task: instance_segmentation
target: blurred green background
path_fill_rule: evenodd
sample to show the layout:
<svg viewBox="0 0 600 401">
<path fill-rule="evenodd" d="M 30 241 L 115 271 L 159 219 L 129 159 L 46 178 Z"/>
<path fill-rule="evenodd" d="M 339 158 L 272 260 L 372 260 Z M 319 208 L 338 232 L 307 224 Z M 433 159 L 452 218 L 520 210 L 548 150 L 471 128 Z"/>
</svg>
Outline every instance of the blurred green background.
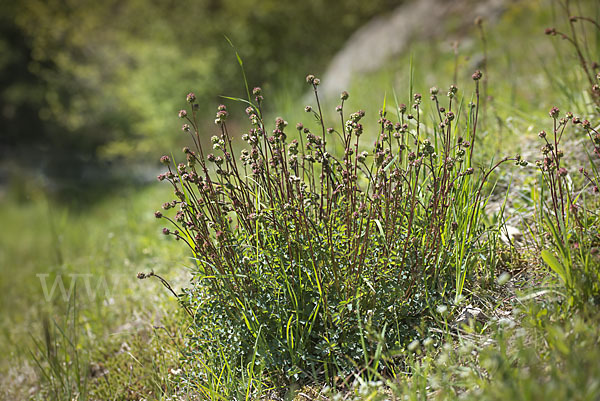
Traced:
<svg viewBox="0 0 600 401">
<path fill-rule="evenodd" d="M 12 167 L 38 168 L 49 178 L 85 179 L 95 164 L 105 168 L 108 162 L 155 160 L 160 153 L 173 150 L 178 138 L 179 122 L 174 118 L 187 92 L 194 90 L 210 124 L 219 95 L 242 96 L 244 87 L 234 51 L 224 37 L 229 37 L 243 58 L 250 85 L 277 86 L 285 81 L 287 93 L 300 93 L 302 81 L 287 78 L 322 72 L 330 59 L 353 31 L 373 16 L 390 10 L 402 0 L 344 1 L 309 0 L 300 2 L 232 0 L 160 1 L 23 0 L 1 2 L 0 9 L 0 122 L 2 128 L 0 147 L 4 164 L 15 163 Z"/>
</svg>

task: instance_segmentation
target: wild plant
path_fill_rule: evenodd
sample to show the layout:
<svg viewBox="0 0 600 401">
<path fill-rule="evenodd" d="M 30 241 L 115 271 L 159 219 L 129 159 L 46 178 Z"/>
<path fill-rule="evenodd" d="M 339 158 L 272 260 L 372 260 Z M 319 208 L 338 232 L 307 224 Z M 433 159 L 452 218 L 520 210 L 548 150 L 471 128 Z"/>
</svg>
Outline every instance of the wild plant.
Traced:
<svg viewBox="0 0 600 401">
<path fill-rule="evenodd" d="M 589 120 L 576 117 L 570 112 L 561 118 L 558 107 L 553 107 L 550 111 L 550 116 L 553 120 L 551 132 L 540 131 L 539 136 L 544 142 L 541 159 L 536 162 L 541 174 L 540 190 L 538 198 L 538 218 L 540 232 L 551 241 L 551 249 L 542 250 L 541 255 L 548 266 L 559 276 L 564 288 L 564 294 L 568 306 L 584 307 L 598 302 L 600 272 L 598 268 L 599 262 L 596 257 L 598 242 L 597 230 L 598 222 L 596 211 L 597 203 L 589 196 L 598 192 L 598 162 L 600 139 L 597 129 L 597 124 L 588 121 L 597 119 L 600 103 L 600 74 L 595 49 L 589 39 L 594 36 L 586 34 L 587 25 L 600 34 L 600 26 L 595 18 L 573 14 L 571 1 L 559 2 L 562 14 L 568 19 L 568 27 L 566 33 L 554 27 L 545 29 L 546 35 L 560 37 L 570 44 L 583 74 L 570 83 L 562 82 L 566 77 L 566 73 L 552 79 L 558 81 L 562 91 L 572 103 L 571 107 L 590 115 Z M 570 125 L 570 130 L 587 135 L 592 145 L 592 150 L 586 149 L 590 167 L 582 166 L 579 169 L 583 177 L 584 185 L 576 185 L 569 170 L 574 162 L 564 158 L 565 152 L 561 142 Z M 585 88 L 584 104 L 578 104 L 575 100 L 579 88 Z M 561 61 L 564 52 L 556 48 L 556 59 Z"/>
<path fill-rule="evenodd" d="M 69 300 L 63 322 L 58 322 L 45 316 L 43 323 L 43 339 L 39 339 L 32 335 L 32 339 L 35 346 L 30 351 L 33 360 L 37 366 L 41 381 L 45 384 L 43 396 L 53 399 L 79 399 L 84 400 L 88 399 L 88 378 L 89 357 L 88 352 L 81 349 L 79 341 L 80 332 L 79 321 L 79 310 L 76 299 L 77 299 L 76 286 Z"/>
<path fill-rule="evenodd" d="M 542 176 L 540 200 L 540 209 L 543 230 L 548 233 L 554 251 L 542 250 L 542 257 L 551 269 L 559 276 L 565 287 L 565 294 L 569 306 L 577 305 L 596 304 L 600 296 L 598 260 L 593 256 L 592 250 L 598 245 L 597 226 L 597 217 L 586 198 L 590 189 L 592 194 L 598 193 L 598 183 L 597 164 L 600 153 L 600 135 L 588 120 L 582 120 L 569 112 L 563 117 L 559 118 L 560 110 L 554 106 L 549 113 L 553 121 L 551 134 L 542 131 L 537 135 L 545 142 L 541 150 L 543 158 L 536 162 Z M 593 152 L 588 152 L 590 171 L 581 166 L 580 170 L 586 182 L 583 188 L 575 188 L 567 167 L 561 142 L 564 134 L 569 125 L 573 128 L 578 126 L 588 136 L 593 147 Z"/>
<path fill-rule="evenodd" d="M 596 81 L 595 72 L 600 66 L 590 50 L 592 47 L 588 42 L 588 38 L 593 36 L 586 34 L 584 24 L 588 24 L 600 34 L 600 24 L 596 19 L 586 16 L 574 15 L 572 12 L 571 2 L 568 0 L 559 3 L 563 13 L 568 19 L 568 32 L 562 32 L 554 27 L 546 28 L 545 35 L 557 36 L 568 42 L 574 50 L 579 64 L 583 73 L 587 88 L 586 92 L 588 93 L 592 103 L 598 108 L 600 105 L 600 87 Z M 572 89 L 567 87 L 562 86 L 566 90 Z M 562 52 L 557 51 L 558 55 Z"/>
<path fill-rule="evenodd" d="M 290 381 L 310 377 L 332 381 L 360 367 L 393 373 L 402 357 L 381 360 L 382 352 L 400 351 L 418 335 L 415 329 L 433 304 L 444 298 L 460 299 L 475 271 L 482 266 L 478 255 L 494 252 L 487 242 L 493 237 L 481 223 L 482 209 L 488 199 L 490 174 L 508 160 L 524 166 L 520 156 L 502 158 L 486 169 L 474 167 L 480 97 L 479 82 L 483 74 L 474 72 L 475 92 L 468 105 L 454 84 L 450 86 L 444 100 L 436 86 L 430 90 L 430 108 L 425 106 L 421 93 L 412 94 L 411 105 L 398 104 L 392 114 L 383 100 L 373 146 L 365 148 L 364 111 L 346 111 L 347 91 L 340 95 L 337 129 L 326 124 L 318 91 L 319 79 L 309 74 L 306 79 L 315 94 L 315 106 L 305 106 L 312 124 L 297 123 L 294 131 L 283 118 L 277 118 L 271 131 L 264 120 L 262 88 L 254 88 L 247 100 L 230 98 L 244 103 L 251 127 L 242 137 L 249 147 L 241 150 L 238 164 L 227 122 L 229 112 L 225 105 L 218 106 L 215 121 L 220 133 L 211 138 L 213 154 L 204 149 L 195 94 L 188 94 L 189 109 L 179 111 L 183 131 L 189 134 L 195 147 L 182 149 L 187 162 L 178 163 L 167 155 L 160 159 L 168 170 L 157 178 L 171 184 L 176 198 L 162 205 L 165 211 L 175 210 L 173 218 L 158 210 L 154 216 L 168 220 L 175 228 L 163 228 L 163 233 L 186 244 L 196 260 L 192 286 L 180 299 L 193 314 L 187 362 L 198 365 L 209 354 L 224 361 L 223 370 L 242 365 L 245 372 L 258 367 Z M 198 381 L 222 377 L 218 374 L 203 373 Z"/>
</svg>

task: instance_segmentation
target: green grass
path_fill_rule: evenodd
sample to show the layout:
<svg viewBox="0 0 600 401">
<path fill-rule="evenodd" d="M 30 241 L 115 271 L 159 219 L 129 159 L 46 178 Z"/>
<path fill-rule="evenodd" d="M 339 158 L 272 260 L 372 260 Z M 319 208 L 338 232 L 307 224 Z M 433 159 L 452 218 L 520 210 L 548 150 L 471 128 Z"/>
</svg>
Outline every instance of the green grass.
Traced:
<svg viewBox="0 0 600 401">
<path fill-rule="evenodd" d="M 193 286 L 189 282 L 196 265 L 186 248 L 162 235 L 152 212 L 173 196 L 165 185 L 121 189 L 97 198 L 53 198 L 32 178 L 15 179 L 0 202 L 1 290 L 0 369 L 2 396 L 8 399 L 160 399 L 176 394 L 205 399 L 251 399 L 257 394 L 268 394 L 276 387 L 291 400 L 299 392 L 323 392 L 330 399 L 475 399 L 492 400 L 595 399 L 600 388 L 598 364 L 600 318 L 597 312 L 598 242 L 597 201 L 586 195 L 587 214 L 582 230 L 573 226 L 568 238 L 551 234 L 553 225 L 547 216 L 533 164 L 511 177 L 513 166 L 496 170 L 484 192 L 502 204 L 509 186 L 514 187 L 507 218 L 522 215 L 528 226 L 521 227 L 530 249 L 511 249 L 492 236 L 477 255 L 477 267 L 459 295 L 443 299 L 444 307 L 430 310 L 424 322 L 411 328 L 413 336 L 391 352 L 381 350 L 379 333 L 362 331 L 355 351 L 367 359 L 368 368 L 355 375 L 328 381 L 343 385 L 327 394 L 324 382 L 289 383 L 265 368 L 265 345 L 258 341 L 268 329 L 254 326 L 255 337 L 248 338 L 250 361 L 231 356 L 228 348 L 209 355 L 190 351 L 204 329 L 195 330 L 176 300 L 157 280 L 136 280 L 136 273 L 154 271 L 180 288 Z M 585 116 L 594 113 L 582 89 L 582 74 L 566 41 L 542 35 L 545 26 L 565 26 L 559 7 L 554 1 L 512 3 L 497 25 L 484 23 L 488 56 L 486 74 L 490 99 L 486 104 L 475 162 L 483 165 L 518 152 L 538 157 L 538 131 L 552 126 L 547 111 L 553 106 Z M 438 86 L 442 95 L 453 79 L 455 58 L 448 42 L 415 42 L 408 53 L 390 61 L 382 70 L 360 77 L 352 84 L 346 110 L 366 109 L 365 126 L 376 131 L 377 112 L 385 97 L 388 108 L 395 108 L 395 99 L 408 104 L 409 86 L 427 98 L 430 86 Z M 294 83 L 283 89 L 265 88 L 265 97 L 292 126 L 298 121 L 315 125 L 298 99 L 306 88 Z M 462 94 L 471 92 L 471 63 L 483 50 L 475 26 L 459 48 L 457 84 Z M 468 302 L 480 308 L 488 317 L 464 327 L 455 327 L 455 320 Z M 45 295 L 58 277 L 68 293 L 74 278 L 74 293 L 63 295 L 59 286 L 50 298 Z M 324 104 L 325 119 L 339 125 L 333 104 Z M 502 223 L 498 215 L 481 216 L 484 225 L 495 227 Z M 590 53 L 600 54 L 600 40 L 590 32 Z M 593 2 L 580 2 L 590 17 L 600 12 Z M 568 128 L 564 140 L 572 143 L 583 132 Z M 564 157 L 572 175 L 583 161 Z M 498 283 L 502 271 L 513 277 L 508 284 Z M 456 268 L 456 288 L 461 286 L 464 271 Z M 376 368 L 388 364 L 397 368 L 392 373 Z M 370 144 L 376 137 L 364 135 L 360 144 Z M 576 238 L 584 253 L 570 247 Z M 300 349 L 294 357 L 306 356 Z M 413 78 L 409 79 L 412 58 Z"/>
<path fill-rule="evenodd" d="M 3 357 L 1 368 L 4 375 L 24 364 L 34 365 L 33 357 L 38 358 L 46 369 L 49 364 L 46 337 L 71 353 L 78 354 L 89 362 L 111 360 L 111 349 L 142 336 L 156 337 L 152 325 L 169 325 L 171 331 L 178 310 L 176 301 L 156 283 L 136 280 L 136 272 L 153 270 L 180 285 L 186 282 L 186 256 L 181 250 L 164 240 L 152 212 L 156 198 L 165 197 L 164 189 L 153 187 L 122 190 L 117 194 L 90 204 L 79 204 L 75 201 L 53 200 L 39 190 L 14 190 L 3 200 L 0 215 L 7 229 L 1 233 L 2 250 L 0 257 L 3 268 L 1 313 L 3 318 L 0 347 Z M 155 346 L 154 339 L 126 356 L 134 362 L 135 358 L 146 362 L 143 368 L 148 372 L 165 368 L 175 361 L 174 355 L 164 366 L 148 364 L 148 355 L 165 345 Z M 87 376 L 88 366 L 82 366 L 80 373 L 74 367 L 72 371 Z M 108 380 L 120 380 L 114 371 L 107 376 Z M 141 387 L 146 390 L 157 385 L 145 382 Z M 91 379 L 88 388 L 96 386 Z"/>
</svg>

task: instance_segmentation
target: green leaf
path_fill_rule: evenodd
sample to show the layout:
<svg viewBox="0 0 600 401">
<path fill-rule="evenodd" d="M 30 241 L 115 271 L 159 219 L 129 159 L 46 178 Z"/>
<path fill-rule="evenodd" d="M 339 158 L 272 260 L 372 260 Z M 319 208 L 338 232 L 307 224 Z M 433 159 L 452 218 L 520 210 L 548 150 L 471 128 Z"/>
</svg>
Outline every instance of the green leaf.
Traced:
<svg viewBox="0 0 600 401">
<path fill-rule="evenodd" d="M 237 60 L 241 70 L 245 86 L 246 92 L 248 97 L 248 101 L 252 100 L 251 99 L 248 83 L 243 64 L 243 62 L 237 50 L 230 39 L 225 34 L 225 38 L 230 45 L 234 50 Z"/>
<path fill-rule="evenodd" d="M 394 157 L 383 170 L 383 171 L 387 171 L 394 163 L 397 160 L 398 156 L 399 155 L 395 155 Z"/>
<path fill-rule="evenodd" d="M 245 103 L 251 106 L 256 110 L 257 110 L 253 103 L 250 102 L 250 101 L 240 98 L 236 97 L 232 97 L 223 95 L 220 95 L 220 97 L 226 99 L 241 102 Z"/>
<path fill-rule="evenodd" d="M 559 261 L 550 251 L 546 250 L 542 250 L 541 254 L 542 258 L 551 269 L 560 276 L 561 279 L 566 283 L 568 283 L 568 278 L 565 270 L 563 266 Z"/>
</svg>

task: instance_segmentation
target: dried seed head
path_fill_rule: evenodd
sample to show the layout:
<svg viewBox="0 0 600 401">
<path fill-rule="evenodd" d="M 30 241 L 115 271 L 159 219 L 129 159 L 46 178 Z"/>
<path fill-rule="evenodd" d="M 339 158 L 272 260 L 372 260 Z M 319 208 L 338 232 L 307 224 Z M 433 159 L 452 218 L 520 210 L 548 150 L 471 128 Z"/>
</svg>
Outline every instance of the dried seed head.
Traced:
<svg viewBox="0 0 600 401">
<path fill-rule="evenodd" d="M 277 117 L 275 122 L 276 128 L 277 129 L 282 131 L 288 124 L 283 118 L 279 117 Z"/>
</svg>

